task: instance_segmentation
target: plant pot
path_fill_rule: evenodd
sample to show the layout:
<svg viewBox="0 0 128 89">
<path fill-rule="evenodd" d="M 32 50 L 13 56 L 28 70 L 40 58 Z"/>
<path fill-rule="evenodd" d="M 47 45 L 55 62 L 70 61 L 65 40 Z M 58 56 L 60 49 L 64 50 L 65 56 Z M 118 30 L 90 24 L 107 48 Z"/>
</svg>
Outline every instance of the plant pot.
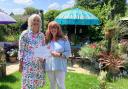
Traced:
<svg viewBox="0 0 128 89">
<path fill-rule="evenodd" d="M 114 34 L 114 30 L 116 29 L 112 28 L 110 29 L 106 29 L 105 34 L 106 39 L 112 38 Z"/>
<path fill-rule="evenodd" d="M 109 31 L 105 31 L 105 35 L 106 39 L 112 38 L 112 33 Z"/>
<path fill-rule="evenodd" d="M 9 57 L 9 61 L 12 63 L 16 62 L 17 58 L 18 57 Z"/>
</svg>

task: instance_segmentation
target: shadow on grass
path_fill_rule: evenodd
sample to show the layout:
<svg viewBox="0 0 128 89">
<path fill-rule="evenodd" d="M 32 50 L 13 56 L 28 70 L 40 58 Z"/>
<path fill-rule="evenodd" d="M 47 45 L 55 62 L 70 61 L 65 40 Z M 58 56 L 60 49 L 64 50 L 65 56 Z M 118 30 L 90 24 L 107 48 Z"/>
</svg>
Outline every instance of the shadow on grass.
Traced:
<svg viewBox="0 0 128 89">
<path fill-rule="evenodd" d="M 90 63 L 92 62 L 88 59 L 79 59 L 79 61 L 74 62 L 74 64 L 78 64 L 79 66 L 80 67 L 86 70 L 87 70 L 92 74 L 98 75 L 100 71 L 99 70 L 98 68 L 97 70 L 94 63 Z M 74 60 L 75 60 L 75 59 L 74 58 Z"/>
<path fill-rule="evenodd" d="M 0 89 L 13 89 L 9 87 L 10 86 L 4 85 L 0 85 Z"/>
<path fill-rule="evenodd" d="M 6 82 L 13 83 L 19 80 L 19 79 L 12 75 L 10 75 L 0 78 L 0 82 L 3 83 L 1 82 Z M 5 88 L 0 88 L 0 89 L 4 89 Z"/>
<path fill-rule="evenodd" d="M 85 64 L 83 68 L 89 70 L 91 74 L 99 75 L 100 71 L 100 70 L 95 68 L 94 64 L 87 65 Z"/>
</svg>

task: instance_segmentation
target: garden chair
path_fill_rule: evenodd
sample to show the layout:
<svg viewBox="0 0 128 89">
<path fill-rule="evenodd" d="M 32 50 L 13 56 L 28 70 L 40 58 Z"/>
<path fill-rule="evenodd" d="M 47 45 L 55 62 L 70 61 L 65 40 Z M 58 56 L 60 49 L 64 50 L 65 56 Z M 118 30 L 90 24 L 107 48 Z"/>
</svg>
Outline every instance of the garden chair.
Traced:
<svg viewBox="0 0 128 89">
<path fill-rule="evenodd" d="M 78 52 L 80 49 L 81 48 L 71 47 L 71 52 L 72 56 L 70 57 L 69 58 L 70 62 L 71 60 L 71 64 L 72 66 L 76 63 L 81 60 L 81 58 Z"/>
</svg>

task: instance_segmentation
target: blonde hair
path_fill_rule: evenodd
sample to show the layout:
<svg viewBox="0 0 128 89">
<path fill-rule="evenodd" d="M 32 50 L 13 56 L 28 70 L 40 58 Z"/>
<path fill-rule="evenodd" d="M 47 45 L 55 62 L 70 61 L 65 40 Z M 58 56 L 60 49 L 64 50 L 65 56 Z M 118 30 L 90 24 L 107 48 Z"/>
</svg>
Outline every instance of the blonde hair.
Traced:
<svg viewBox="0 0 128 89">
<path fill-rule="evenodd" d="M 42 28 L 42 21 L 40 15 L 36 14 L 32 14 L 28 19 L 28 29 L 31 29 L 32 27 L 32 23 L 35 17 L 38 17 L 40 22 L 40 26 L 39 29 L 41 32 Z"/>
</svg>

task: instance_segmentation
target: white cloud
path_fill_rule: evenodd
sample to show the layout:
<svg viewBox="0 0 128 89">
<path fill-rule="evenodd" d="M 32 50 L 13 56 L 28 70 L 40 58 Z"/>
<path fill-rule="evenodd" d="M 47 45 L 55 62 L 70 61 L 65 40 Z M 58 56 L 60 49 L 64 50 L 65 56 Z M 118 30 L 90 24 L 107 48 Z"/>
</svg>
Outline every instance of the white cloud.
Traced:
<svg viewBox="0 0 128 89">
<path fill-rule="evenodd" d="M 55 2 L 51 4 L 48 6 L 49 11 L 50 10 L 57 9 L 57 10 L 61 8 L 60 7 L 59 3 Z"/>
<path fill-rule="evenodd" d="M 12 12 L 15 14 L 23 14 L 25 10 L 21 8 L 11 9 L 3 8 L 3 10 L 9 14 Z"/>
<path fill-rule="evenodd" d="M 49 9 L 51 10 L 52 8 L 52 10 L 55 9 L 59 10 L 60 9 L 70 8 L 74 6 L 75 2 L 75 0 L 70 0 L 66 2 L 64 3 L 66 4 L 60 5 L 59 3 L 55 2 L 49 5 L 48 8 Z"/>
<path fill-rule="evenodd" d="M 75 3 L 75 0 L 70 0 L 66 2 L 67 3 L 62 5 L 62 9 L 69 8 L 73 7 Z"/>
<path fill-rule="evenodd" d="M 14 3 L 26 5 L 31 5 L 33 2 L 33 0 L 13 0 L 14 2 Z"/>
</svg>

